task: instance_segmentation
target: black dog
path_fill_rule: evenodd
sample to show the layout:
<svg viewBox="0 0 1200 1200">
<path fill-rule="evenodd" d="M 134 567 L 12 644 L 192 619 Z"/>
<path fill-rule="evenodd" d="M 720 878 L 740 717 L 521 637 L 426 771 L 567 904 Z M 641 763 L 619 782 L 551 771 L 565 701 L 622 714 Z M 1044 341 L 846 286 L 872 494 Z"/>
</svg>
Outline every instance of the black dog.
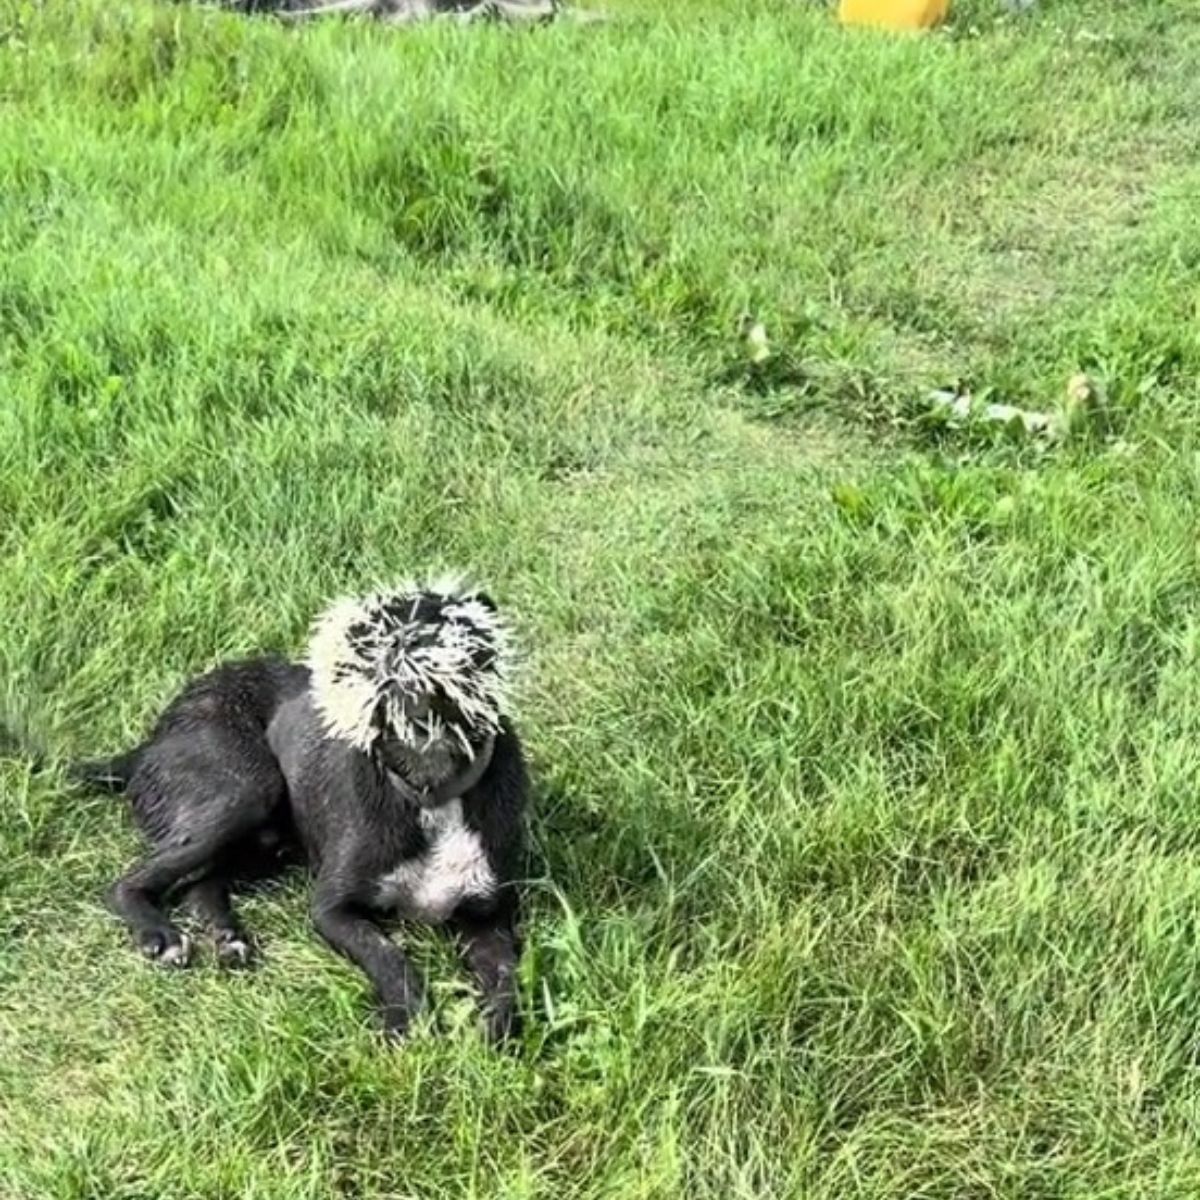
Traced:
<svg viewBox="0 0 1200 1200">
<path fill-rule="evenodd" d="M 506 713 L 510 669 L 508 632 L 491 599 L 446 583 L 338 602 L 318 621 L 305 664 L 267 658 L 225 664 L 191 682 L 163 713 L 146 742 L 126 754 L 76 769 L 89 783 L 126 791 L 153 852 L 112 887 L 111 902 L 147 956 L 166 965 L 186 965 L 191 945 L 162 910 L 166 901 L 184 898 L 212 926 L 221 960 L 234 963 L 248 959 L 251 949 L 230 904 L 230 884 L 241 875 L 268 870 L 279 853 L 300 850 L 315 875 L 312 915 L 322 937 L 366 971 L 377 991 L 386 1030 L 402 1034 L 421 1003 L 422 983 L 403 951 L 377 924 L 388 912 L 450 926 L 459 937 L 466 963 L 481 989 L 487 1034 L 498 1040 L 516 1033 L 517 893 L 527 779 L 519 738 Z"/>
</svg>

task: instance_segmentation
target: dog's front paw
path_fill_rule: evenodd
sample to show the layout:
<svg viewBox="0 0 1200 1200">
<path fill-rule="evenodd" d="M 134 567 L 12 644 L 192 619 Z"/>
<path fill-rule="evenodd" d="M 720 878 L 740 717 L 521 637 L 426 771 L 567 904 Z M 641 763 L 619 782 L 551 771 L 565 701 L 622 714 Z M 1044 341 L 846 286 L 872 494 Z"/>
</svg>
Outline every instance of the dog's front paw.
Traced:
<svg viewBox="0 0 1200 1200">
<path fill-rule="evenodd" d="M 138 936 L 138 945 L 143 955 L 160 966 L 174 968 L 183 968 L 190 964 L 192 947 L 191 940 L 185 935 L 172 930 L 148 930 Z"/>
<path fill-rule="evenodd" d="M 522 1030 L 522 1019 L 516 1004 L 510 999 L 486 1006 L 483 1013 L 483 1029 L 485 1037 L 491 1044 L 510 1046 L 519 1040 Z"/>
<path fill-rule="evenodd" d="M 411 1003 L 394 1003 L 382 1005 L 380 1011 L 384 1035 L 391 1040 L 401 1040 L 405 1038 L 421 1007 Z"/>
<path fill-rule="evenodd" d="M 218 961 L 222 966 L 229 968 L 240 968 L 252 965 L 257 956 L 253 943 L 245 936 L 230 932 L 218 933 L 215 939 L 215 948 Z"/>
</svg>

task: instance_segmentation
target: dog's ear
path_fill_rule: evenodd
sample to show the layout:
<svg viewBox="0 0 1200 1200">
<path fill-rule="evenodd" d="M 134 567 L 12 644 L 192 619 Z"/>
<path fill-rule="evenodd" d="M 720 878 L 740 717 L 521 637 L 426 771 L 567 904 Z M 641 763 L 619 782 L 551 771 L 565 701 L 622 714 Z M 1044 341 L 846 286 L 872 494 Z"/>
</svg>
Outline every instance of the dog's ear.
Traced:
<svg viewBox="0 0 1200 1200">
<path fill-rule="evenodd" d="M 498 608 L 496 604 L 489 594 L 483 591 L 479 591 L 474 594 L 472 598 L 490 612 L 494 614 L 498 612 Z"/>
</svg>

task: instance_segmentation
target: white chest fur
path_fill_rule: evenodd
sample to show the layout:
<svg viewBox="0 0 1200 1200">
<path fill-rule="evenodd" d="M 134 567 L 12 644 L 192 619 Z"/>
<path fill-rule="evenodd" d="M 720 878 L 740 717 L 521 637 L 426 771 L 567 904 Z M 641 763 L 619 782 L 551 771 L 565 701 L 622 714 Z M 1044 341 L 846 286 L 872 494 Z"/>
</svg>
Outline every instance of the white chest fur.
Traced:
<svg viewBox="0 0 1200 1200">
<path fill-rule="evenodd" d="M 434 922 L 446 921 L 459 903 L 468 898 L 489 896 L 495 889 L 496 881 L 478 835 L 464 823 L 461 800 L 455 799 L 436 808 L 421 811 L 421 823 L 429 844 L 423 854 L 402 864 L 381 879 L 379 889 L 381 903 L 408 916 Z"/>
</svg>

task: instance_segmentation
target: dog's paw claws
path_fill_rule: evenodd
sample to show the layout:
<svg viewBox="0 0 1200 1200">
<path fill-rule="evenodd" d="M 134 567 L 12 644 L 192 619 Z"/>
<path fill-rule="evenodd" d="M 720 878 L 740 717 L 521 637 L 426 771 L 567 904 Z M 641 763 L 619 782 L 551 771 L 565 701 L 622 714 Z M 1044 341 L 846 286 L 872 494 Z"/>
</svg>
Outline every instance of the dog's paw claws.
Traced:
<svg viewBox="0 0 1200 1200">
<path fill-rule="evenodd" d="M 238 937 L 219 938 L 216 944 L 216 951 L 219 962 L 224 966 L 236 968 L 250 965 L 255 957 L 254 947 L 248 940 Z"/>
<path fill-rule="evenodd" d="M 385 1018 L 383 1023 L 381 1032 L 385 1040 L 390 1043 L 398 1043 L 406 1040 L 409 1032 L 410 1023 L 407 1019 L 401 1020 L 396 1020 Z"/>
<path fill-rule="evenodd" d="M 483 1020 L 483 1032 L 486 1039 L 490 1044 L 512 1050 L 520 1040 L 522 1032 L 522 1020 L 519 1012 L 511 1006 L 505 1007 L 485 1013 Z"/>
<path fill-rule="evenodd" d="M 171 968 L 182 968 L 188 965 L 191 958 L 192 944 L 187 935 L 179 935 L 177 939 L 169 940 L 161 934 L 156 934 L 141 943 L 142 953 L 153 962 L 161 966 Z"/>
<path fill-rule="evenodd" d="M 417 1008 L 398 1005 L 387 1005 L 382 1008 L 381 1013 L 383 1035 L 390 1041 L 401 1041 L 406 1038 L 418 1012 Z"/>
</svg>

